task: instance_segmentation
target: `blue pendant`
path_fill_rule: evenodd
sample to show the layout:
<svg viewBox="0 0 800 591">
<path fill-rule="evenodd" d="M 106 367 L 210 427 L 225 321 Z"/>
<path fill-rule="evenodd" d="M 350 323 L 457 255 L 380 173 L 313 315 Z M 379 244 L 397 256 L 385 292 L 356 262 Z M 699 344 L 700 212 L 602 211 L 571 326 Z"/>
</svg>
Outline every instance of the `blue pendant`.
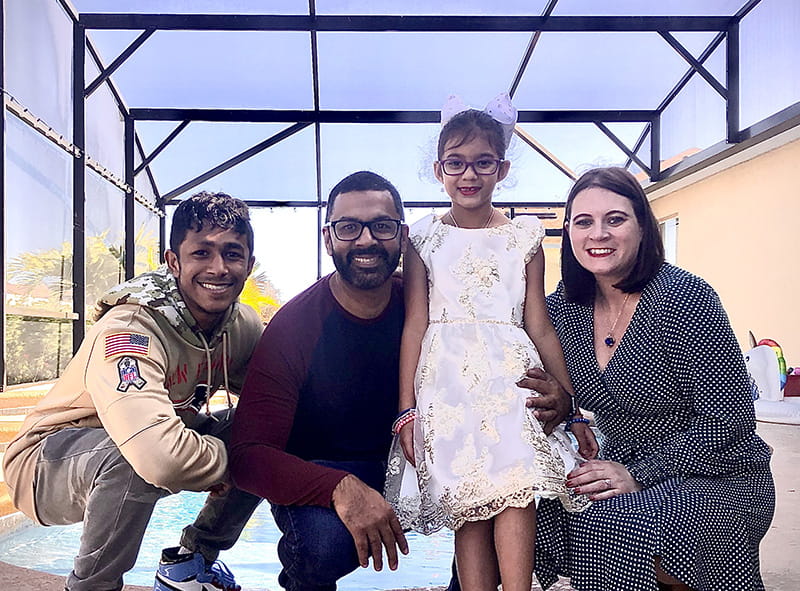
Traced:
<svg viewBox="0 0 800 591">
<path fill-rule="evenodd" d="M 608 335 L 604 340 L 605 345 L 608 347 L 613 347 L 616 341 L 615 340 L 611 335 Z"/>
</svg>

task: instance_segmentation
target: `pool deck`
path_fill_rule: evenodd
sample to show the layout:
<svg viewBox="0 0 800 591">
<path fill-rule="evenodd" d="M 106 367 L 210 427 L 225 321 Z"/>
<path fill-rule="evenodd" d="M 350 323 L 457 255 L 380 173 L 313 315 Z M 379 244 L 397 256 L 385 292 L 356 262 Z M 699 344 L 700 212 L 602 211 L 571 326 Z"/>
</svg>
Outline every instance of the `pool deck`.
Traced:
<svg viewBox="0 0 800 591">
<path fill-rule="evenodd" d="M 800 554 L 800 451 L 800 426 L 759 422 L 757 428 L 759 433 L 774 450 L 772 465 L 777 495 L 776 513 L 770 530 L 761 545 L 761 566 L 765 586 L 768 591 L 795 591 L 800 574 L 800 566 L 795 558 Z M 16 591 L 63 591 L 64 577 L 18 567 L 5 563 L 0 555 L 0 590 L 12 589 Z M 28 519 L 12 512 L 0 472 L 0 517 L 0 536 L 5 525 L 7 529 L 13 529 L 16 522 Z M 567 581 L 563 580 L 551 587 L 550 591 L 573 591 Z M 144 591 L 152 587 L 125 585 L 124 591 Z M 442 587 L 432 588 L 421 588 L 415 591 L 442 591 Z M 277 589 L 259 590 L 249 588 L 244 591 L 278 591 Z M 5 448 L 0 440 L 0 459 Z M 0 420 L 0 432 L 2 432 L 3 423 L 7 421 Z M 538 585 L 534 585 L 533 591 L 541 590 Z"/>
</svg>

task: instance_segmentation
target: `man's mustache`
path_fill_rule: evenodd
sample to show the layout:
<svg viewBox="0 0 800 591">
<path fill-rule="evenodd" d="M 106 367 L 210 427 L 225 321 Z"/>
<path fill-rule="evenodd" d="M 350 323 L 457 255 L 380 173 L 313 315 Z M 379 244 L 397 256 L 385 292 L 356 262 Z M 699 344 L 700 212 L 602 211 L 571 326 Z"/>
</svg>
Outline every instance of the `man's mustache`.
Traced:
<svg viewBox="0 0 800 591">
<path fill-rule="evenodd" d="M 373 255 L 378 256 L 384 259 L 384 260 L 388 260 L 388 254 L 386 250 L 376 246 L 367 248 L 350 251 L 347 255 L 347 259 L 348 263 L 352 263 L 354 257 L 359 256 L 368 256 Z"/>
</svg>

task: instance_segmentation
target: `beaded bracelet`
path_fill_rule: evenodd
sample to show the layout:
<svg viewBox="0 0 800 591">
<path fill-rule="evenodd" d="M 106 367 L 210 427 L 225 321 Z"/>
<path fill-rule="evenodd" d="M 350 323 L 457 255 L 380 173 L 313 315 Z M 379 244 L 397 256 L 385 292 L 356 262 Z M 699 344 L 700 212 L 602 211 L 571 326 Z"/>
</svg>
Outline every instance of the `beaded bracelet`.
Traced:
<svg viewBox="0 0 800 591">
<path fill-rule="evenodd" d="M 586 424 L 590 424 L 590 420 L 581 416 L 577 417 L 573 417 L 566 421 L 565 430 L 567 431 L 571 431 L 571 425 L 578 423 Z"/>
<path fill-rule="evenodd" d="M 393 435 L 398 435 L 402 428 L 407 424 L 414 421 L 416 418 L 416 409 L 412 407 L 401 412 L 395 420 L 392 425 L 391 430 Z"/>
</svg>

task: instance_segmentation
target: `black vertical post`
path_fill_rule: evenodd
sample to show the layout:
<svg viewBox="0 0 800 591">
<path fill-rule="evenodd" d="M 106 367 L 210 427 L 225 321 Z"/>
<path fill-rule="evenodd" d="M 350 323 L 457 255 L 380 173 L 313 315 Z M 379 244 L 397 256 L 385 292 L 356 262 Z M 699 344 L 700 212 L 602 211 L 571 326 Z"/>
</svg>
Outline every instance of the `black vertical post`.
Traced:
<svg viewBox="0 0 800 591">
<path fill-rule="evenodd" d="M 2 277 L 3 285 L 6 286 L 5 233 L 5 113 L 5 95 L 0 93 L 0 133 L 0 261 L 2 261 Z M 4 391 L 6 383 L 6 365 L 5 360 L 6 348 L 5 343 L 6 333 L 5 328 L 6 324 L 5 311 L 5 288 L 0 297 L 0 392 Z M 0 0 L 0 88 L 5 88 L 4 67 L 4 0 Z"/>
<path fill-rule="evenodd" d="M 660 114 L 655 114 L 650 123 L 650 166 L 651 170 L 650 179 L 653 183 L 660 179 L 661 175 L 661 170 L 660 155 L 661 149 Z"/>
<path fill-rule="evenodd" d="M 125 194 L 124 221 L 124 265 L 125 279 L 131 279 L 135 273 L 135 211 L 134 188 L 134 161 L 135 131 L 133 118 L 126 114 L 124 118 L 124 166 L 125 182 L 129 189 Z"/>
<path fill-rule="evenodd" d="M 165 261 L 164 253 L 168 246 L 166 232 L 166 208 L 162 201 L 160 208 L 165 214 L 164 216 L 159 216 L 159 260 L 162 265 Z"/>
<path fill-rule="evenodd" d="M 323 242 L 322 229 L 324 222 L 325 211 L 322 207 L 323 194 L 322 194 L 321 171 L 321 127 L 318 121 L 314 123 L 315 135 L 315 159 L 316 179 L 317 201 L 317 221 L 317 279 L 321 278 L 322 268 L 322 251 L 324 246 Z"/>
<path fill-rule="evenodd" d="M 740 67 L 739 44 L 739 23 L 736 19 L 730 26 L 727 31 L 726 43 L 727 83 L 726 117 L 727 123 L 727 143 L 738 143 L 740 136 Z"/>
<path fill-rule="evenodd" d="M 73 354 L 77 352 L 85 333 L 85 289 L 86 285 L 85 234 L 85 102 L 84 94 L 85 80 L 84 72 L 86 47 L 85 27 L 76 22 L 73 27 L 73 143 L 79 151 L 79 155 L 73 159 L 73 261 L 72 270 L 73 292 L 73 311 L 75 315 L 73 322 Z"/>
</svg>

